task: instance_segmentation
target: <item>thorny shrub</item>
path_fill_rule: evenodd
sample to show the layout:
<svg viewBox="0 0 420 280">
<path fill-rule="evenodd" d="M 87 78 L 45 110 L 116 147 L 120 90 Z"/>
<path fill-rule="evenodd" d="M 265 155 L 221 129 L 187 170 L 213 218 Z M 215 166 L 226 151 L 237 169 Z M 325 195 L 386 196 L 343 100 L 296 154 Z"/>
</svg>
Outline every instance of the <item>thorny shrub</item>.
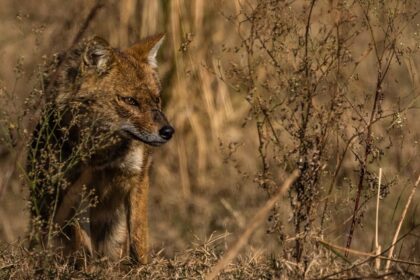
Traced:
<svg viewBox="0 0 420 280">
<path fill-rule="evenodd" d="M 417 77 L 412 78 L 409 88 L 399 88 L 399 74 L 406 65 L 404 61 L 413 63 L 419 49 L 419 35 L 413 23 L 419 12 L 414 1 L 331 1 L 327 4 L 313 0 L 304 2 L 268 1 L 244 2 L 241 6 L 241 12 L 236 15 L 223 14 L 235 27 L 242 43 L 237 46 L 225 46 L 225 51 L 236 55 L 238 59 L 226 66 L 226 79 L 234 89 L 245 93 L 250 106 L 248 125 L 255 123 L 259 142 L 258 150 L 261 167 L 256 179 L 260 187 L 270 194 L 278 188 L 279 175 L 285 170 L 289 172 L 297 168 L 301 174 L 288 194 L 292 213 L 293 232 L 285 232 L 278 209 L 272 211 L 269 231 L 275 233 L 283 240 L 288 236 L 294 236 L 295 243 L 291 253 L 295 261 L 307 263 L 311 256 L 306 248 L 313 240 L 311 236 L 322 235 L 325 231 L 328 218 L 334 220 L 334 215 L 331 211 L 331 197 L 337 185 L 346 185 L 350 188 L 352 209 L 345 239 L 347 248 L 351 247 L 352 239 L 364 213 L 364 206 L 375 194 L 378 182 L 377 169 L 395 156 L 389 145 L 403 132 L 404 120 L 408 111 L 415 108 L 414 103 L 418 95 L 415 84 Z M 381 184 L 382 198 L 390 192 L 395 178 L 389 178 Z M 413 34 L 407 39 L 406 33 Z"/>
</svg>

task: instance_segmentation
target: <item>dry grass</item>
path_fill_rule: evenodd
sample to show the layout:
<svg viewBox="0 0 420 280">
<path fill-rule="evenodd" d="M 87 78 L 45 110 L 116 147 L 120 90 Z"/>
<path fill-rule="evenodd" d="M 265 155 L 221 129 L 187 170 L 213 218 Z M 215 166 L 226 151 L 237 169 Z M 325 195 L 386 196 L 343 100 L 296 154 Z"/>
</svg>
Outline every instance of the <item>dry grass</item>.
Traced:
<svg viewBox="0 0 420 280">
<path fill-rule="evenodd" d="M 280 199 L 263 224 L 251 232 L 246 248 L 241 251 L 235 261 L 229 261 L 219 278 L 226 279 L 306 279 L 386 278 L 420 278 L 420 248 L 419 191 L 408 193 L 420 173 L 419 154 L 419 72 L 420 21 L 416 1 L 319 1 L 258 1 L 150 0 L 58 1 L 0 0 L 0 142 L 0 279 L 27 279 L 36 274 L 38 278 L 75 279 L 144 278 L 148 279 L 179 278 L 204 278 L 247 228 L 247 222 L 277 191 L 291 171 L 298 167 L 302 174 L 287 196 Z M 113 45 L 123 48 L 145 36 L 160 32 L 168 34 L 159 57 L 165 113 L 176 129 L 176 135 L 170 143 L 154 151 L 151 179 L 150 210 L 153 259 L 150 265 L 138 267 L 110 264 L 103 260 L 79 268 L 50 251 L 28 252 L 23 245 L 29 223 L 26 210 L 27 191 L 24 171 L 25 145 L 39 109 L 40 83 L 42 65 L 53 53 L 70 48 L 81 29 L 84 37 L 96 34 L 105 38 Z M 86 28 L 83 24 L 98 2 L 99 6 Z M 382 201 L 377 203 L 378 185 Z M 312 92 L 308 88 L 315 84 L 318 88 Z M 305 125 L 307 133 L 302 136 L 301 131 Z"/>
</svg>

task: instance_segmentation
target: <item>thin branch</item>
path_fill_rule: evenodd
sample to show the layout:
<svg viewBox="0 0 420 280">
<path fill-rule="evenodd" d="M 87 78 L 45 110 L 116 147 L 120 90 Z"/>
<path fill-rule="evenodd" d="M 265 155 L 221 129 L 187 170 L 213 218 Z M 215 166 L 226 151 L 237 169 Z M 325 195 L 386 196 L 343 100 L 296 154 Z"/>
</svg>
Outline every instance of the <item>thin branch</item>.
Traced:
<svg viewBox="0 0 420 280">
<path fill-rule="evenodd" d="M 380 168 L 379 171 L 378 188 L 376 206 L 376 210 L 375 229 L 375 253 L 378 254 L 379 254 L 381 250 L 381 246 L 379 244 L 379 215 L 380 195 L 381 186 L 382 174 L 382 168 Z M 380 268 L 380 261 L 378 258 L 375 264 L 375 267 L 378 271 Z"/>
<path fill-rule="evenodd" d="M 402 263 L 416 266 L 420 266 L 420 262 L 416 262 L 405 260 L 397 259 L 383 256 L 381 255 L 385 252 L 380 252 L 375 254 L 347 248 L 337 245 L 328 242 L 320 239 L 316 239 L 316 241 L 329 247 L 353 254 L 353 255 L 366 256 L 376 259 L 382 259 L 386 260 L 390 262 Z"/>
<path fill-rule="evenodd" d="M 299 175 L 299 173 L 296 169 L 286 180 L 283 184 L 278 190 L 276 194 L 271 197 L 257 212 L 247 225 L 244 231 L 241 235 L 236 242 L 218 262 L 211 270 L 209 274 L 206 277 L 207 280 L 215 279 L 222 270 L 237 256 L 239 252 L 247 243 L 252 234 L 259 226 L 265 219 L 269 212 L 275 205 L 278 201 L 290 187 L 292 183 L 296 180 Z"/>
<path fill-rule="evenodd" d="M 416 191 L 416 189 L 420 181 L 420 174 L 416 182 L 413 187 L 402 214 L 398 225 L 395 233 L 393 239 L 388 255 L 388 258 L 392 258 L 393 253 L 394 251 L 395 245 L 397 242 L 398 237 L 404 220 L 407 213 L 409 207 Z M 385 268 L 385 271 L 389 271 L 390 265 L 390 261 L 387 261 Z"/>
<path fill-rule="evenodd" d="M 380 99 L 382 95 L 382 84 L 387 73 L 394 56 L 392 54 L 394 51 L 394 49 L 391 50 L 391 54 L 386 62 L 387 66 L 385 72 L 382 71 L 382 62 L 381 57 L 379 57 L 378 51 L 376 47 L 376 43 L 375 39 L 373 35 L 373 31 L 368 15 L 366 11 L 362 9 L 366 19 L 369 29 L 371 33 L 371 40 L 375 47 L 375 51 L 378 61 L 377 77 L 376 86 L 373 105 L 370 114 L 369 122 L 367 126 L 366 140 L 365 143 L 364 158 L 361 163 L 359 179 L 355 200 L 352 221 L 350 227 L 346 245 L 346 248 L 350 248 L 356 224 L 360 200 L 362 194 L 364 178 L 367 171 L 367 164 L 368 158 L 371 153 L 371 148 L 373 139 L 372 136 L 372 125 L 379 110 L 379 105 Z"/>
<path fill-rule="evenodd" d="M 346 272 L 351 270 L 370 261 L 375 257 L 379 255 L 374 255 L 374 257 L 369 257 L 365 259 L 355 263 L 347 268 L 319 277 L 313 279 L 329 279 L 334 276 L 339 275 Z M 411 234 L 411 232 L 419 227 L 420 227 L 420 224 L 416 224 L 416 225 L 412 227 L 409 231 L 402 236 L 396 241 L 397 243 L 402 240 L 406 237 Z M 382 251 L 381 254 L 381 255 L 389 251 L 391 247 L 388 247 L 388 248 Z M 350 250 L 346 248 L 344 248 L 347 250 Z"/>
<path fill-rule="evenodd" d="M 72 46 L 73 48 L 76 44 L 80 43 L 79 42 L 82 38 L 88 28 L 90 24 L 96 16 L 100 9 L 102 9 L 104 7 L 103 0 L 97 0 L 95 4 L 91 9 L 88 15 L 85 19 L 78 32 L 74 38 L 72 42 L 71 48 Z"/>
<path fill-rule="evenodd" d="M 97 0 L 95 4 L 91 9 L 88 15 L 83 22 L 78 32 L 72 41 L 72 43 L 68 49 L 73 48 L 81 39 L 85 33 L 90 24 L 94 19 L 97 15 L 98 11 L 103 7 L 104 7 L 103 0 Z M 41 98 L 38 103 L 34 106 L 39 109 L 32 113 L 34 117 L 26 122 L 24 126 L 29 131 L 33 131 L 37 121 L 38 121 L 40 112 L 43 107 L 43 103 L 45 100 Z M 20 140 L 16 148 L 17 153 L 15 155 L 13 159 L 15 163 L 18 163 L 22 155 L 26 150 L 22 147 L 26 144 L 24 140 Z M 52 86 L 58 77 L 59 69 L 64 59 L 58 63 L 57 68 L 55 72 L 51 77 L 51 81 L 48 86 Z M 4 192 L 12 176 L 7 177 L 7 179 L 0 183 L 0 199 Z M 12 175 L 17 168 L 17 164 L 14 164 L 8 171 Z M 48 91 L 48 88 L 43 90 L 44 92 Z M 64 58 L 67 54 L 67 51 L 64 56 Z"/>
</svg>

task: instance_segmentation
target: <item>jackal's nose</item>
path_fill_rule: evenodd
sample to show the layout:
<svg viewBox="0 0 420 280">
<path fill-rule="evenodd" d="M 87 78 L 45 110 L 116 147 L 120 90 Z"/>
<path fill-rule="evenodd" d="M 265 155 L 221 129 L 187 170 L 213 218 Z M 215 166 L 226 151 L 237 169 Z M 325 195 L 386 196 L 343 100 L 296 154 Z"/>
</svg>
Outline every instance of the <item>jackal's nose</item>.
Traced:
<svg viewBox="0 0 420 280">
<path fill-rule="evenodd" d="M 171 139 L 172 135 L 173 135 L 174 131 L 173 127 L 172 127 L 168 125 L 167 125 L 165 126 L 164 126 L 159 130 L 159 134 L 163 139 L 167 140 Z"/>
</svg>

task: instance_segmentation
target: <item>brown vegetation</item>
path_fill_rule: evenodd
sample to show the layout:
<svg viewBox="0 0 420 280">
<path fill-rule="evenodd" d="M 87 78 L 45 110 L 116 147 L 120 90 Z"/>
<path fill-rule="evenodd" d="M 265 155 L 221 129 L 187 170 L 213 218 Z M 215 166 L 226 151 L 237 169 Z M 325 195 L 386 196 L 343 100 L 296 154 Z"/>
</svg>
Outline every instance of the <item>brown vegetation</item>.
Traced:
<svg viewBox="0 0 420 280">
<path fill-rule="evenodd" d="M 366 0 L 344 1 L 285 1 L 267 0 L 207 1 L 201 0 L 141 1 L 135 0 L 113 1 L 15 1 L 1 0 L 0 5 L 1 24 L 0 53 L 3 62 L 0 71 L 0 162 L 2 171 L 0 177 L 0 278 L 27 278 L 35 274 L 42 278 L 78 278 L 141 277 L 153 279 L 164 278 L 205 278 L 212 270 L 222 268 L 221 278 L 250 279 L 261 278 L 306 279 L 387 277 L 414 278 L 420 276 L 420 222 L 418 217 L 419 135 L 417 119 L 419 115 L 420 11 L 416 0 L 374 1 Z M 163 31 L 168 35 L 158 58 L 165 112 L 177 132 L 172 142 L 153 152 L 154 161 L 151 169 L 150 220 L 153 255 L 150 265 L 134 267 L 100 260 L 78 266 L 48 250 L 28 251 L 24 245 L 28 223 L 26 202 L 28 195 L 24 163 L 27 142 L 41 109 L 44 91 L 42 84 L 44 67 L 55 52 L 68 49 L 87 36 L 98 35 L 108 40 L 111 45 L 125 48 L 143 37 Z M 281 185 L 296 168 L 300 173 L 286 195 L 271 208 L 272 198 L 281 193 Z M 267 208 L 271 209 L 262 222 L 259 218 Z"/>
</svg>

